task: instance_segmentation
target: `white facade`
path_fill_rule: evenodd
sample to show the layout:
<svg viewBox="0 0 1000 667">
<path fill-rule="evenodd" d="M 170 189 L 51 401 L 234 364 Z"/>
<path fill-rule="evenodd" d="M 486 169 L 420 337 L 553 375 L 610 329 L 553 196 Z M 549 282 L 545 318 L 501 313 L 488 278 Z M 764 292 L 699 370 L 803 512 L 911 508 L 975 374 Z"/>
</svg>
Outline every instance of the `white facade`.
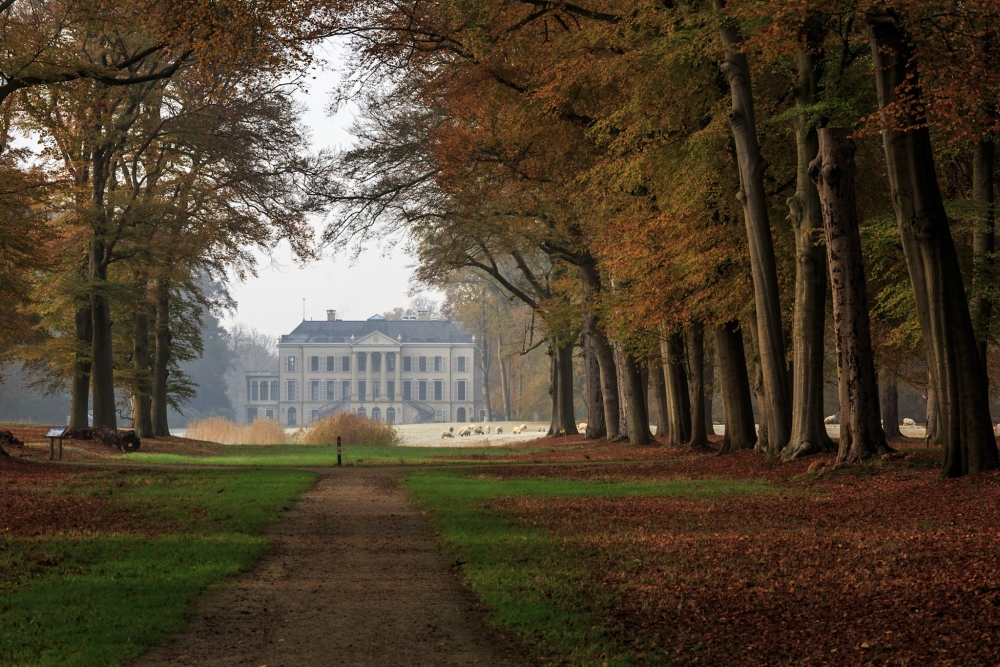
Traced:
<svg viewBox="0 0 1000 667">
<path fill-rule="evenodd" d="M 247 418 L 267 416 L 266 411 L 276 409 L 273 417 L 286 426 L 307 426 L 326 415 L 347 411 L 383 422 L 400 423 L 471 421 L 481 418 L 477 397 L 478 382 L 474 361 L 475 343 L 449 321 L 387 321 L 377 316 L 367 321 L 305 321 L 290 334 L 281 337 L 279 348 L 280 368 L 276 375 L 279 393 L 276 401 L 273 392 L 275 376 L 256 373 L 247 373 L 248 389 Z M 258 382 L 257 401 L 253 400 L 253 382 Z M 260 388 L 266 381 L 268 387 L 265 401 Z"/>
</svg>

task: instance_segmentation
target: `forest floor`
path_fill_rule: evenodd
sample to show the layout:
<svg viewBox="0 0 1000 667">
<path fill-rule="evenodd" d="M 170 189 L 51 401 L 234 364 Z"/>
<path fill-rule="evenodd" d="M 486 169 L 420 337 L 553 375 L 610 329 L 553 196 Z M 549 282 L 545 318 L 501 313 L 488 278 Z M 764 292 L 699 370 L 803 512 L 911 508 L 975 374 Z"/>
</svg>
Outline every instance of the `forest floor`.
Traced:
<svg viewBox="0 0 1000 667">
<path fill-rule="evenodd" d="M 408 449 L 353 459 L 353 465 L 322 471 L 320 483 L 268 533 L 275 545 L 259 565 L 202 600 L 198 619 L 172 643 L 151 653 L 143 664 L 224 664 L 236 655 L 238 664 L 315 664 L 323 646 L 327 662 L 350 664 L 465 664 L 479 658 L 481 664 L 702 665 L 998 665 L 1000 660 L 1000 472 L 949 481 L 938 476 L 942 453 L 912 440 L 899 443 L 901 455 L 837 468 L 829 455 L 786 464 L 768 462 L 750 451 L 722 457 L 676 448 L 585 442 L 580 438 L 542 438 L 522 447 L 439 451 L 429 460 Z M 314 475 L 306 472 L 240 468 L 189 472 L 214 477 L 202 485 L 178 469 L 95 471 L 72 466 L 13 463 L 0 467 L 0 518 L 0 571 L 8 562 L 27 577 L 8 582 L 0 600 L 0 621 L 23 639 L 21 651 L 50 651 L 51 608 L 35 613 L 31 591 L 56 572 L 64 586 L 70 561 L 81 557 L 71 540 L 105 539 L 145 541 L 190 534 L 185 512 L 144 505 L 171 487 L 201 489 L 183 493 L 198 536 L 212 526 L 251 545 L 222 572 L 235 573 L 261 552 L 253 526 L 227 497 L 243 475 Z M 70 610 L 58 617 L 68 636 L 102 627 L 70 596 Z M 174 607 L 188 610 L 205 569 L 177 557 L 175 565 L 191 581 Z M 192 461 L 212 462 L 220 445 L 180 442 L 163 445 Z M 177 628 L 185 613 L 163 628 L 131 637 L 122 659 Z M 100 465 L 139 464 L 129 455 L 101 456 Z M 146 612 L 117 609 L 133 628 Z M 150 510 L 122 514 L 123 497 Z M 143 590 L 139 580 L 117 571 L 133 590 Z M 437 619 L 417 626 L 404 618 L 424 615 Z M 425 518 L 393 484 L 398 478 Z M 240 465 L 259 466 L 262 459 L 240 455 Z M 117 545 L 99 552 L 129 559 Z M 6 659 L 3 664 L 45 664 Z M 520 646 L 513 653 L 503 635 Z M 476 597 L 464 595 L 459 579 Z"/>
</svg>

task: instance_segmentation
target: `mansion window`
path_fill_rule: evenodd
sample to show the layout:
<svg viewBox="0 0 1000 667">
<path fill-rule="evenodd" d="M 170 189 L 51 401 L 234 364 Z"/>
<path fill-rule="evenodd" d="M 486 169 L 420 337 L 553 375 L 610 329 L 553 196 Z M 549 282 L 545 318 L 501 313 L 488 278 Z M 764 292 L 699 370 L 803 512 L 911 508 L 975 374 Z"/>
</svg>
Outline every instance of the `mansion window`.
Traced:
<svg viewBox="0 0 1000 667">
<path fill-rule="evenodd" d="M 439 356 L 434 356 L 434 372 L 443 372 L 443 357 Z"/>
<path fill-rule="evenodd" d="M 342 372 L 351 372 L 351 356 L 343 356 L 341 360 L 342 366 Z"/>
<path fill-rule="evenodd" d="M 296 372 L 296 356 L 287 356 L 287 365 L 286 367 L 288 372 Z"/>
<path fill-rule="evenodd" d="M 335 364 L 336 356 L 326 356 L 326 372 L 335 372 Z"/>
<path fill-rule="evenodd" d="M 381 353 L 371 353 L 371 368 L 372 372 L 381 372 Z"/>
<path fill-rule="evenodd" d="M 336 382 L 332 380 L 328 380 L 326 383 L 327 400 L 332 401 L 336 400 L 335 396 L 335 392 Z"/>
<path fill-rule="evenodd" d="M 357 384 L 358 386 L 358 401 L 366 401 L 366 381 L 360 379 Z"/>
<path fill-rule="evenodd" d="M 317 380 L 312 380 L 310 383 L 310 401 L 320 401 L 320 382 Z"/>
<path fill-rule="evenodd" d="M 350 400 L 351 396 L 351 384 L 349 380 L 343 380 L 342 383 L 342 393 L 341 400 Z"/>
<path fill-rule="evenodd" d="M 296 401 L 296 380 L 288 380 L 287 383 L 287 401 Z"/>
<path fill-rule="evenodd" d="M 275 380 L 270 383 L 270 393 L 271 399 L 269 400 L 275 401 L 279 400 L 279 380 Z"/>
<path fill-rule="evenodd" d="M 319 372 L 319 363 L 320 356 L 310 356 L 310 372 Z"/>
<path fill-rule="evenodd" d="M 393 353 L 386 353 L 386 368 L 387 372 L 395 372 L 396 368 L 396 355 Z"/>
<path fill-rule="evenodd" d="M 260 384 L 260 400 L 265 401 L 269 400 L 268 395 L 268 382 L 263 380 Z"/>
<path fill-rule="evenodd" d="M 386 393 L 388 401 L 395 401 L 395 381 L 391 380 L 387 380 L 386 385 Z"/>
<path fill-rule="evenodd" d="M 317 409 L 315 409 L 311 411 L 311 422 L 314 423 L 318 421 L 319 421 L 319 412 L 321 412 Z"/>
<path fill-rule="evenodd" d="M 251 400 L 256 402 L 259 398 L 258 393 L 258 382 L 253 380 L 252 385 Z"/>
<path fill-rule="evenodd" d="M 357 353 L 357 372 L 366 372 L 366 353 Z"/>
<path fill-rule="evenodd" d="M 402 399 L 406 401 L 412 400 L 411 381 L 405 380 L 402 384 Z"/>
<path fill-rule="evenodd" d="M 443 381 L 437 379 L 434 383 L 434 400 L 439 401 L 443 400 Z"/>
<path fill-rule="evenodd" d="M 403 365 L 402 372 L 412 372 L 412 357 L 406 355 L 403 359 Z"/>
<path fill-rule="evenodd" d="M 287 426 L 297 426 L 297 413 L 295 408 L 288 408 L 287 417 Z"/>
<path fill-rule="evenodd" d="M 418 368 L 419 372 L 427 372 L 427 356 L 419 356 L 418 359 Z"/>
<path fill-rule="evenodd" d="M 372 399 L 377 401 L 380 397 L 380 381 L 372 380 Z"/>
<path fill-rule="evenodd" d="M 456 400 L 461 401 L 466 401 L 466 381 L 461 380 L 457 382 L 457 395 Z"/>
<path fill-rule="evenodd" d="M 457 358 L 457 372 L 466 372 L 466 357 L 461 356 Z M 461 400 L 463 399 L 458 399 Z"/>
<path fill-rule="evenodd" d="M 421 379 L 418 383 L 418 400 L 423 401 L 427 401 L 427 381 Z"/>
</svg>

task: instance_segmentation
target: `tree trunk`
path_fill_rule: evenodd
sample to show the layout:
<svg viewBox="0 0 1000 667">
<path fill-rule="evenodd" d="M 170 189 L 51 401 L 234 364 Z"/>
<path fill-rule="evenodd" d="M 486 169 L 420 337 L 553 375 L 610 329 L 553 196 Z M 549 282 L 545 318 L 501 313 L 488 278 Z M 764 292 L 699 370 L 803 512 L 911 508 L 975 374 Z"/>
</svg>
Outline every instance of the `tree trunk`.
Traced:
<svg viewBox="0 0 1000 667">
<path fill-rule="evenodd" d="M 979 216 L 973 238 L 974 268 L 973 278 L 974 284 L 974 295 L 970 302 L 974 328 L 987 395 L 989 391 L 989 380 L 987 368 L 987 351 L 992 313 L 992 302 L 985 293 L 986 288 L 991 282 L 994 263 L 993 253 L 995 249 L 994 170 L 994 143 L 992 138 L 984 138 L 975 145 L 973 172 L 973 199 L 979 207 Z"/>
<path fill-rule="evenodd" d="M 133 368 L 135 376 L 133 390 L 133 414 L 135 433 L 141 438 L 146 438 L 154 435 L 151 407 L 151 384 L 149 342 L 149 330 L 147 308 L 144 300 L 136 309 L 133 316 Z"/>
<path fill-rule="evenodd" d="M 92 317 L 91 310 L 88 304 L 77 309 L 75 317 L 76 343 L 74 354 L 70 423 L 69 428 L 76 430 L 86 429 L 89 425 L 89 398 L 91 373 Z"/>
<path fill-rule="evenodd" d="M 555 432 L 563 431 L 566 436 L 578 435 L 576 424 L 574 402 L 573 359 L 574 341 L 570 340 L 557 347 L 555 351 L 558 382 L 556 386 L 559 405 L 559 421 Z"/>
<path fill-rule="evenodd" d="M 558 360 L 554 349 L 554 345 L 551 340 L 546 353 L 550 360 L 550 384 L 549 391 L 551 403 L 551 410 L 550 427 L 548 431 L 548 435 L 555 435 L 558 431 L 560 420 L 559 409 L 560 411 L 560 405 L 557 386 L 559 382 L 560 376 L 558 369 Z"/>
<path fill-rule="evenodd" d="M 688 393 L 688 383 L 683 363 L 684 343 L 680 330 L 668 333 L 665 340 L 661 340 L 661 351 L 665 372 L 668 424 L 666 431 L 667 437 L 666 445 L 679 446 L 690 441 L 691 432 L 690 423 L 690 410 L 691 402 Z"/>
<path fill-rule="evenodd" d="M 823 451 L 833 451 L 836 447 L 827 434 L 824 422 L 824 323 L 826 311 L 826 251 L 823 245 L 823 222 L 817 190 L 808 173 L 810 162 L 816 157 L 818 149 L 817 131 L 806 122 L 805 109 L 817 103 L 823 60 L 816 45 L 819 37 L 813 29 L 808 36 L 808 48 L 801 49 L 798 55 L 799 82 L 796 91 L 796 105 L 800 111 L 795 123 L 797 154 L 796 193 L 787 200 L 790 212 L 788 218 L 795 236 L 796 254 L 796 275 L 792 343 L 793 347 L 792 414 L 791 437 L 781 453 L 785 461 Z"/>
<path fill-rule="evenodd" d="M 646 401 L 643 395 L 644 388 L 642 383 L 641 370 L 633 355 L 626 351 L 623 353 L 626 379 L 626 408 L 628 415 L 629 427 L 629 440 L 631 445 L 638 446 L 651 444 L 652 439 L 649 429 L 649 422 L 646 407 Z"/>
<path fill-rule="evenodd" d="M 483 403 L 486 415 L 486 421 L 491 422 L 493 419 L 491 401 L 491 395 L 489 381 L 489 372 L 491 364 L 491 356 L 488 341 L 484 332 L 479 345 L 480 363 L 482 373 Z"/>
<path fill-rule="evenodd" d="M 689 441 L 690 445 L 693 449 L 705 450 L 709 448 L 705 421 L 704 378 L 704 328 L 702 322 L 693 322 L 690 328 L 689 362 L 690 366 L 690 374 L 689 378 L 691 413 L 691 433 Z"/>
<path fill-rule="evenodd" d="M 770 406 L 767 400 L 764 385 L 763 369 L 759 351 L 758 339 L 758 328 L 756 319 L 751 319 L 750 326 L 754 355 L 754 390 L 758 408 L 758 424 L 755 451 L 770 456 L 777 455 L 780 451 L 780 446 L 769 439 L 769 410 Z"/>
<path fill-rule="evenodd" d="M 614 360 L 614 365 L 616 372 L 616 382 L 618 394 L 618 404 L 620 408 L 625 408 L 619 410 L 619 429 L 616 435 L 611 439 L 618 440 L 630 440 L 630 416 L 628 408 L 627 388 L 628 382 L 625 367 L 625 356 L 621 344 L 616 341 L 613 348 Z"/>
<path fill-rule="evenodd" d="M 600 370 L 592 339 L 586 332 L 587 327 L 584 323 L 584 331 L 581 335 L 586 377 L 586 400 L 588 411 L 588 419 L 585 435 L 586 439 L 598 439 L 606 437 L 606 427 L 604 417 L 604 404 L 600 379 Z M 588 313 L 584 313 L 584 320 L 588 317 Z"/>
<path fill-rule="evenodd" d="M 747 57 L 737 46 L 741 40 L 733 23 L 724 19 L 720 26 L 720 36 L 726 48 L 723 70 L 728 80 L 732 97 L 732 108 L 727 120 L 735 142 L 741 189 L 737 196 L 743 207 L 754 288 L 758 334 L 757 341 L 766 409 L 762 410 L 761 430 L 763 434 L 766 424 L 769 437 L 775 444 L 768 453 L 773 454 L 789 442 L 791 431 L 791 398 L 788 383 L 776 265 L 763 176 L 767 165 L 760 151 L 756 129 L 753 94 Z M 714 0 L 716 11 L 724 9 L 726 0 Z"/>
<path fill-rule="evenodd" d="M 651 371 L 656 399 L 658 417 L 656 437 L 659 439 L 667 438 L 670 431 L 668 403 L 666 384 L 664 376 L 665 368 L 662 362 L 662 353 L 659 358 L 652 361 L 651 366 Z"/>
<path fill-rule="evenodd" d="M 498 335 L 498 342 L 497 346 L 498 354 L 498 363 L 500 370 L 500 374 L 504 420 L 509 423 L 512 418 L 512 414 L 510 397 L 509 374 L 507 359 L 503 355 L 503 346 L 502 331 Z"/>
<path fill-rule="evenodd" d="M 882 411 L 882 424 L 886 439 L 889 440 L 898 439 L 903 437 L 900 428 L 900 421 L 898 411 L 898 388 L 895 382 L 891 383 L 886 383 L 883 390 L 883 398 L 881 403 Z"/>
<path fill-rule="evenodd" d="M 938 413 L 936 395 L 930 373 L 928 370 L 928 375 L 927 396 L 925 410 L 925 446 L 940 446 L 940 435 L 938 429 Z"/>
<path fill-rule="evenodd" d="M 153 377 L 151 407 L 154 436 L 169 436 L 168 417 L 168 379 L 170 355 L 170 348 L 172 336 L 170 329 L 170 283 L 162 279 L 157 283 L 155 308 Z"/>
<path fill-rule="evenodd" d="M 847 130 L 840 128 L 824 128 L 819 130 L 819 154 L 810 166 L 810 175 L 818 187 L 824 223 L 833 298 L 834 333 L 836 342 L 840 412 L 840 435 L 837 462 L 855 462 L 893 451 L 887 444 L 881 424 L 878 395 L 878 387 L 871 342 L 868 300 L 856 204 L 854 152 L 856 147 Z"/>
<path fill-rule="evenodd" d="M 717 367 L 723 402 L 725 426 L 725 432 L 720 454 L 732 453 L 742 449 L 752 449 L 757 439 L 747 369 L 743 336 L 738 322 L 733 321 L 726 324 L 714 326 L 714 333 Z"/>
<path fill-rule="evenodd" d="M 91 361 L 91 378 L 93 401 L 93 426 L 101 426 L 113 430 L 117 430 L 112 332 L 109 295 L 106 293 L 108 252 L 103 241 L 95 238 L 91 243 L 89 254 L 89 272 L 92 283 L 90 298 L 92 326 Z"/>
<path fill-rule="evenodd" d="M 600 370 L 601 390 L 604 403 L 604 417 L 607 437 L 610 441 L 620 435 L 621 404 L 619 398 L 618 374 L 615 351 L 600 328 L 593 304 L 601 289 L 601 284 L 594 260 L 588 255 L 578 266 L 580 272 L 585 299 L 587 304 L 584 316 L 584 331 L 591 339 Z"/>
<path fill-rule="evenodd" d="M 895 12 L 880 10 L 868 14 L 887 169 L 902 244 L 927 352 L 928 363 L 936 396 L 940 438 L 945 449 L 944 475 L 949 476 L 972 474 L 1000 467 L 1000 457 L 992 427 L 982 365 L 954 243 L 938 185 L 929 130 L 922 109 L 918 70 L 911 42 Z M 905 87 L 908 101 L 897 106 L 899 89 Z M 892 122 L 884 109 L 891 105 L 895 108 Z M 895 129 L 898 122 L 906 131 Z"/>
<path fill-rule="evenodd" d="M 715 390 L 715 380 L 713 356 L 711 352 L 706 348 L 704 364 L 704 409 L 705 425 L 707 436 L 715 436 L 713 416 L 713 397 Z"/>
</svg>

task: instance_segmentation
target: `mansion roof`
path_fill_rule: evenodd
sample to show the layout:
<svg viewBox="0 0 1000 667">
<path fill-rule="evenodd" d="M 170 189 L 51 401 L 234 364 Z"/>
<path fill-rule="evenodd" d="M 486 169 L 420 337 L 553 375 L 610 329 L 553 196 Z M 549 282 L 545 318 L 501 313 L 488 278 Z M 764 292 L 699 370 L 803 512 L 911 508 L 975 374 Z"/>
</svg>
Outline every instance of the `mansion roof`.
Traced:
<svg viewBox="0 0 1000 667">
<path fill-rule="evenodd" d="M 350 343 L 352 335 L 356 341 L 377 331 L 395 340 L 405 343 L 472 343 L 471 337 L 463 332 L 451 321 L 420 321 L 408 320 L 400 321 L 379 319 L 362 321 L 329 320 L 303 321 L 289 334 L 281 336 L 280 344 L 319 343 Z"/>
</svg>

